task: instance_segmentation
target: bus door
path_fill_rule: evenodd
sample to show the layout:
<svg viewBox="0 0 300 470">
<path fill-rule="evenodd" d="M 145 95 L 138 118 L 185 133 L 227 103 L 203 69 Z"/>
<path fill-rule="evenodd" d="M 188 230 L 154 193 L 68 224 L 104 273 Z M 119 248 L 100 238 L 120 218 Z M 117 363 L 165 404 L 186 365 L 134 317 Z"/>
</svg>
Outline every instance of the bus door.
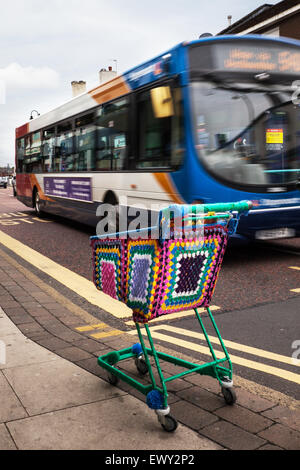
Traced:
<svg viewBox="0 0 300 470">
<path fill-rule="evenodd" d="M 283 184 L 287 181 L 288 175 L 285 174 L 289 167 L 287 151 L 288 151 L 288 128 L 289 122 L 288 113 L 282 110 L 282 111 L 276 110 L 278 111 L 271 111 L 267 114 L 267 118 L 265 122 L 266 150 L 266 167 L 268 168 L 268 172 L 270 176 L 270 182 L 273 184 Z"/>
</svg>

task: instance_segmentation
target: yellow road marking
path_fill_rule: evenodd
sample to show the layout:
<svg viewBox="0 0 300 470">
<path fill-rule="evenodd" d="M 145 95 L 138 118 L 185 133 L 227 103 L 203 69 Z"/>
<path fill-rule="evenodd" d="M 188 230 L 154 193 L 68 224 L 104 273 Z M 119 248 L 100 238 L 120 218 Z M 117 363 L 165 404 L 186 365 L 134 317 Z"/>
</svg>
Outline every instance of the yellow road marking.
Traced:
<svg viewBox="0 0 300 470">
<path fill-rule="evenodd" d="M 189 310 L 191 311 L 175 313 L 159 317 L 152 320 L 151 324 L 161 323 L 159 322 L 167 321 L 176 320 L 191 316 L 195 316 L 195 314 L 194 310 Z M 210 309 L 212 311 L 216 311 L 220 310 L 220 307 L 216 306 L 211 306 Z M 131 321 L 126 322 L 126 325 L 131 326 L 135 326 L 135 322 L 131 320 Z M 204 308 L 200 308 L 202 309 L 198 309 L 199 314 L 205 313 L 206 309 Z"/>
<path fill-rule="evenodd" d="M 104 332 L 91 335 L 90 335 L 92 338 L 99 339 L 111 337 L 115 336 L 119 336 L 124 334 L 124 332 L 119 330 L 115 330 L 108 332 Z"/>
<path fill-rule="evenodd" d="M 296 293 L 300 293 L 300 288 L 295 289 L 289 290 L 292 292 Z M 292 266 L 288 269 L 297 270 L 299 270 L 300 272 L 300 267 L 296 267 Z"/>
<path fill-rule="evenodd" d="M 47 220 L 36 217 L 32 217 L 32 220 L 37 221 L 41 223 L 52 223 L 52 222 L 51 220 Z"/>
<path fill-rule="evenodd" d="M 28 214 L 27 214 L 20 212 L 12 213 L 14 212 L 10 213 L 1 213 L 0 215 L 0 219 L 5 219 L 14 217 L 18 218 L 19 217 L 28 217 Z"/>
<path fill-rule="evenodd" d="M 256 348 L 230 341 L 226 340 L 225 339 L 224 343 L 226 347 L 232 349 L 244 352 L 249 354 L 279 362 L 294 366 L 295 365 L 292 358 Z M 205 341 L 205 336 L 202 334 L 188 330 L 182 329 L 175 327 L 169 326 L 160 327 L 161 330 L 166 329 L 174 333 Z M 210 341 L 215 344 L 220 344 L 217 337 L 210 337 Z"/>
<path fill-rule="evenodd" d="M 232 363 L 282 378 L 295 383 L 300 384 L 300 375 L 295 373 L 272 366 L 243 358 L 230 354 L 230 358 Z M 212 356 L 208 347 L 189 342 L 176 337 L 176 338 L 159 333 L 158 330 L 166 329 L 169 332 L 172 328 L 169 326 L 157 326 L 151 329 L 152 337 L 184 348 L 210 356 Z M 283 358 L 290 361 L 291 359 L 265 351 L 257 350 L 260 354 L 260 357 L 263 357 L 270 359 L 271 354 L 274 357 L 279 356 L 281 359 L 281 363 Z M 239 345 L 236 343 L 225 341 L 225 345 L 232 344 L 236 347 L 239 346 L 241 350 L 253 350 L 250 354 L 254 354 L 255 348 L 251 348 L 243 345 Z M 192 331 L 177 328 L 176 330 L 179 330 L 181 335 L 190 336 L 188 337 L 194 336 Z M 216 357 L 220 359 L 224 357 L 224 353 L 221 351 L 215 351 Z M 137 334 L 137 332 L 133 331 L 128 333 L 132 335 Z M 146 335 L 146 331 L 142 331 L 143 335 Z M 193 333 L 197 336 L 201 334 Z M 263 352 L 267 354 L 264 356 L 262 354 Z M 213 339 L 215 343 L 216 338 Z M 272 360 L 278 360 L 277 358 Z"/>
<path fill-rule="evenodd" d="M 0 232 L 0 242 L 9 249 L 32 265 L 56 280 L 85 299 L 90 303 L 110 313 L 117 318 L 127 318 L 131 316 L 132 312 L 128 307 L 97 290 L 94 284 L 83 277 L 62 266 L 13 238 L 1 231 Z"/>
<path fill-rule="evenodd" d="M 99 329 L 103 329 L 108 328 L 108 324 L 107 326 L 105 323 L 101 323 L 96 325 L 85 326 L 77 328 L 76 329 L 77 331 L 82 332 L 88 332 L 93 331 Z"/>
</svg>

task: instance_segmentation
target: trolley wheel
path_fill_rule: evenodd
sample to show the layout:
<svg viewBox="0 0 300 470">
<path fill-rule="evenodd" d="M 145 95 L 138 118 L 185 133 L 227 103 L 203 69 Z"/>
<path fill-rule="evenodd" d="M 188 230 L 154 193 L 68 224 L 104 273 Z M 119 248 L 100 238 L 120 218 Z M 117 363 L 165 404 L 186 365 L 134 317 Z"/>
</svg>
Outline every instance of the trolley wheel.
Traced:
<svg viewBox="0 0 300 470">
<path fill-rule="evenodd" d="M 108 379 L 109 383 L 113 386 L 117 386 L 119 382 L 119 378 L 113 374 L 112 373 L 108 373 Z"/>
<path fill-rule="evenodd" d="M 222 393 L 224 397 L 226 404 L 230 405 L 231 406 L 235 404 L 237 400 L 237 398 L 235 390 L 232 388 L 228 388 L 222 387 Z"/>
<path fill-rule="evenodd" d="M 146 361 L 144 359 L 140 359 L 136 358 L 135 360 L 135 364 L 138 371 L 142 376 L 145 376 L 148 372 L 148 367 Z"/>
<path fill-rule="evenodd" d="M 161 425 L 164 430 L 169 433 L 171 433 L 175 432 L 178 426 L 178 423 L 174 417 L 170 415 L 166 415 L 161 422 Z"/>
</svg>

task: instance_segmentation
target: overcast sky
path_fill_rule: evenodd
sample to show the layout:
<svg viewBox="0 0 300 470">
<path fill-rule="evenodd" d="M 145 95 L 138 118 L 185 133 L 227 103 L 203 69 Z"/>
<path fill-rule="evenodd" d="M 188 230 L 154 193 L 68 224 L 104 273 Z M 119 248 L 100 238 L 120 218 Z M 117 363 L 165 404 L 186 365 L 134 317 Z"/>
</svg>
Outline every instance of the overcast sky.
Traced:
<svg viewBox="0 0 300 470">
<path fill-rule="evenodd" d="M 197 39 L 201 33 L 209 32 L 215 35 L 228 25 L 227 15 L 232 15 L 234 22 L 266 2 L 260 0 L 150 0 L 50 0 L 46 2 L 39 0 L 0 0 L 0 51 L 0 81 L 5 82 L 6 90 L 5 104 L 0 104 L 0 165 L 14 165 L 14 140 L 15 128 L 29 120 L 30 113 L 34 109 L 44 113 L 71 98 L 71 80 L 85 80 L 89 89 L 98 84 L 98 72 L 102 67 L 115 66 L 114 60 L 118 60 L 118 71 L 121 73 L 185 40 Z M 4 91 L 0 84 L 0 103 Z M 279 3 L 271 0 L 267 3 Z"/>
</svg>

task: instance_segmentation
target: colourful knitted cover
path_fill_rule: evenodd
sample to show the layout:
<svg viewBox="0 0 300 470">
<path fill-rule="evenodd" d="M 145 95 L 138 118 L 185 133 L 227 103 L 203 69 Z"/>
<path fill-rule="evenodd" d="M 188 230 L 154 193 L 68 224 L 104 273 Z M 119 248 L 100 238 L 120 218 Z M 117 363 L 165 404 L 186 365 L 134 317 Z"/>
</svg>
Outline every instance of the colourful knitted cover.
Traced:
<svg viewBox="0 0 300 470">
<path fill-rule="evenodd" d="M 157 295 L 161 270 L 161 250 L 159 240 L 138 240 L 136 241 L 128 240 L 127 262 L 127 273 L 125 287 L 125 296 L 124 300 L 128 307 L 133 310 L 134 321 L 138 322 L 145 323 L 155 317 Z"/>
<path fill-rule="evenodd" d="M 140 323 L 147 323 L 158 316 L 209 306 L 216 284 L 227 244 L 228 236 L 227 227 L 220 225 L 204 227 L 204 239 L 191 238 L 187 239 L 174 239 L 161 242 L 157 240 L 93 240 L 92 245 L 94 253 L 94 281 L 98 289 L 114 298 L 123 302 L 133 310 L 134 321 Z"/>
<path fill-rule="evenodd" d="M 162 254 L 162 271 L 160 279 L 159 295 L 159 299 L 155 313 L 155 317 L 167 314 L 189 310 L 202 307 L 208 307 L 212 298 L 227 245 L 228 235 L 226 227 L 220 226 L 215 226 L 204 229 L 204 240 L 198 240 L 193 238 L 188 240 L 178 239 L 165 241 Z"/>
<path fill-rule="evenodd" d="M 94 282 L 98 290 L 103 292 L 116 300 L 123 301 L 124 297 L 125 274 L 126 263 L 124 263 L 126 255 L 126 246 L 127 242 L 124 240 L 108 240 L 94 239 L 91 243 L 93 251 Z"/>
</svg>

